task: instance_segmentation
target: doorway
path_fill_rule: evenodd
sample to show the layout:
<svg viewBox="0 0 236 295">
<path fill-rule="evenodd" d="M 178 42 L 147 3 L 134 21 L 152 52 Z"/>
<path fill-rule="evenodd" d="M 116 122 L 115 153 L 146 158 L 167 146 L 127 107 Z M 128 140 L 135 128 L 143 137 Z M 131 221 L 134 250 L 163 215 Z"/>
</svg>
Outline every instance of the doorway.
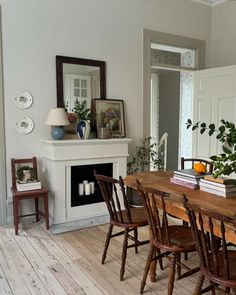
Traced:
<svg viewBox="0 0 236 295">
<path fill-rule="evenodd" d="M 143 133 L 144 137 L 152 136 L 158 140 L 164 132 L 168 132 L 167 169 L 174 170 L 178 168 L 180 156 L 189 157 L 193 154 L 191 149 L 192 138 L 186 135 L 186 124 L 187 119 L 192 117 L 192 98 L 193 80 L 192 71 L 203 67 L 204 55 L 204 47 L 205 45 L 203 41 L 154 31 L 144 30 L 144 91 L 143 95 L 144 101 L 143 110 L 144 108 L 143 120 L 144 124 Z"/>
<path fill-rule="evenodd" d="M 159 139 L 166 131 L 168 134 L 167 157 L 167 167 L 172 170 L 176 169 L 178 165 L 178 159 L 176 155 L 178 155 L 179 143 L 179 121 L 180 99 L 180 72 L 161 69 L 151 73 L 151 96 L 152 94 L 151 101 L 152 101 L 151 108 L 151 113 L 154 116 L 151 116 L 150 129 L 150 136 Z M 152 93 L 155 91 L 157 93 Z"/>
</svg>

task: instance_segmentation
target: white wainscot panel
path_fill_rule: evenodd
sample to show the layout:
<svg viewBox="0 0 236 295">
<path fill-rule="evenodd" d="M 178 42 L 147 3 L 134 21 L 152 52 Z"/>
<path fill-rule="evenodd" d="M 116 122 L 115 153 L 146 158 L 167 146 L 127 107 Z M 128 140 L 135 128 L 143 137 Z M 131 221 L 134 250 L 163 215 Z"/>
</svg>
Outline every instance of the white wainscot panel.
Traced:
<svg viewBox="0 0 236 295">
<path fill-rule="evenodd" d="M 211 139 L 206 131 L 205 134 L 201 135 L 199 134 L 199 130 L 195 130 L 196 134 L 197 141 L 196 148 L 197 146 L 196 157 L 199 158 L 207 158 L 211 151 Z M 212 101 L 211 97 L 206 99 L 202 99 L 198 101 L 198 116 L 197 121 L 204 122 L 207 124 L 211 123 L 212 113 Z"/>
</svg>

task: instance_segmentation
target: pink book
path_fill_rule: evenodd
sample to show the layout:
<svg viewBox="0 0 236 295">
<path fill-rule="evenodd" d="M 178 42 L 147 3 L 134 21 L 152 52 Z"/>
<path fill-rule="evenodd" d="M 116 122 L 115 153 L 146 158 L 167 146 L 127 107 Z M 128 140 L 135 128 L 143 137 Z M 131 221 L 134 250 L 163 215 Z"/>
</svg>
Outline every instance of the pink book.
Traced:
<svg viewBox="0 0 236 295">
<path fill-rule="evenodd" d="M 176 179 L 173 177 L 171 177 L 170 180 L 170 182 L 178 185 L 184 186 L 191 189 L 195 190 L 199 189 L 199 185 L 187 182 L 182 180 Z"/>
</svg>

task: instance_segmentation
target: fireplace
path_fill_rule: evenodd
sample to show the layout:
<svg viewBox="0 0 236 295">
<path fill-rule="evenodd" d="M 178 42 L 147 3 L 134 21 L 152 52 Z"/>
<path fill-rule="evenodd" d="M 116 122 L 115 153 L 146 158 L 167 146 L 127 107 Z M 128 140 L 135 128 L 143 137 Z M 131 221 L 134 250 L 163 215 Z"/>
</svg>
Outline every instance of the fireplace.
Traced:
<svg viewBox="0 0 236 295">
<path fill-rule="evenodd" d="M 49 211 L 51 226 L 51 230 L 56 233 L 102 224 L 108 222 L 109 218 L 106 206 L 102 199 L 93 175 L 94 168 L 100 173 L 117 178 L 120 176 L 124 177 L 126 174 L 126 170 L 128 151 L 128 143 L 132 140 L 125 138 L 118 139 L 101 139 L 79 140 L 42 140 L 42 174 L 41 178 L 42 182 L 50 190 L 49 201 Z M 79 185 L 85 187 L 86 183 L 91 185 L 87 185 L 87 189 L 91 186 L 90 190 L 92 191 L 92 183 L 94 183 L 94 193 L 83 193 L 79 193 Z"/>
<path fill-rule="evenodd" d="M 108 176 L 112 176 L 112 171 L 113 167 L 112 163 L 108 163 L 104 164 L 97 164 L 77 166 L 71 166 L 71 205 L 72 207 L 85 205 L 102 202 L 104 201 L 97 183 L 94 176 L 94 169 L 100 174 Z"/>
</svg>

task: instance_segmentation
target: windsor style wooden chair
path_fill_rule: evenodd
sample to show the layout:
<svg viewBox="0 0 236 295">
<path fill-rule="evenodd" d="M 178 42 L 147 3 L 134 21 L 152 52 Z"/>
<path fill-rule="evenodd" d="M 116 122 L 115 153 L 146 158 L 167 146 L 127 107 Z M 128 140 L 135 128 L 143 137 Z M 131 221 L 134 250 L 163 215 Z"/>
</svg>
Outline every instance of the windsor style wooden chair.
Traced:
<svg viewBox="0 0 236 295">
<path fill-rule="evenodd" d="M 225 294 L 230 294 L 231 288 L 236 295 L 236 249 L 227 243 L 226 228 L 225 224 L 231 224 L 236 229 L 236 218 L 232 219 L 223 215 L 210 210 L 203 209 L 194 204 L 190 204 L 186 196 L 184 196 L 183 203 L 190 222 L 191 229 L 195 240 L 196 246 L 200 261 L 200 274 L 198 282 L 193 295 L 198 295 L 210 290 L 212 290 L 212 294 L 215 294 L 215 287 L 219 285 L 226 287 Z M 211 284 L 203 290 L 201 289 L 205 278 L 208 278 Z M 216 224 L 220 225 L 216 232 Z M 221 246 L 217 245 L 219 241 L 221 241 Z M 217 237 L 214 235 L 217 231 Z"/>
<path fill-rule="evenodd" d="M 138 247 L 145 244 L 149 243 L 149 240 L 139 241 L 138 236 L 138 228 L 145 226 L 148 224 L 144 209 L 142 208 L 133 208 L 129 205 L 124 186 L 123 179 L 119 176 L 119 180 L 106 176 L 97 174 L 96 170 L 94 172 L 95 178 L 100 188 L 102 195 L 107 207 L 110 217 L 110 222 L 109 229 L 107 235 L 103 253 L 102 258 L 102 264 L 104 264 L 109 244 L 111 238 L 116 237 L 120 235 L 124 235 L 122 255 L 122 260 L 120 272 L 120 280 L 122 281 L 124 277 L 126 259 L 127 255 L 127 249 L 134 247 L 137 254 L 138 250 Z M 116 233 L 112 234 L 113 228 L 114 226 L 118 227 L 124 229 Z M 128 245 L 128 241 L 134 242 Z M 133 235 L 129 234 L 133 231 Z"/>
<path fill-rule="evenodd" d="M 168 295 L 173 294 L 175 273 L 177 268 L 178 280 L 192 274 L 199 270 L 198 267 L 189 270 L 182 274 L 181 275 L 180 253 L 187 253 L 195 251 L 195 244 L 192 236 L 190 227 L 188 227 L 181 225 L 169 225 L 168 220 L 168 215 L 166 211 L 166 204 L 165 199 L 170 197 L 170 194 L 156 189 L 144 187 L 138 182 L 137 188 L 141 198 L 142 198 L 148 219 L 149 226 L 152 237 L 150 241 L 150 248 L 141 284 L 140 291 L 141 295 L 143 293 L 146 282 L 146 280 L 152 261 L 159 259 L 165 256 L 171 255 L 171 263 L 169 275 L 168 290 Z M 158 255 L 155 255 L 156 250 L 158 250 Z M 162 251 L 160 255 L 160 250 Z"/>
<path fill-rule="evenodd" d="M 181 169 L 186 169 L 187 167 L 186 168 L 186 163 L 189 162 L 191 163 L 191 167 L 189 167 L 193 169 L 195 163 L 202 163 L 206 165 L 206 169 L 208 173 L 209 172 L 212 173 L 213 171 L 213 163 L 207 160 L 194 158 L 187 158 L 181 157 Z"/>
<path fill-rule="evenodd" d="M 213 163 L 207 160 L 203 159 L 191 158 L 187 158 L 181 157 L 181 169 L 186 169 L 188 167 L 188 163 L 192 164 L 189 166 L 193 169 L 195 163 L 202 163 L 206 165 L 206 171 L 212 173 L 213 173 Z M 183 220 L 183 225 L 188 226 L 188 222 L 184 221 Z M 185 255 L 185 260 L 187 260 L 187 252 Z"/>
</svg>

